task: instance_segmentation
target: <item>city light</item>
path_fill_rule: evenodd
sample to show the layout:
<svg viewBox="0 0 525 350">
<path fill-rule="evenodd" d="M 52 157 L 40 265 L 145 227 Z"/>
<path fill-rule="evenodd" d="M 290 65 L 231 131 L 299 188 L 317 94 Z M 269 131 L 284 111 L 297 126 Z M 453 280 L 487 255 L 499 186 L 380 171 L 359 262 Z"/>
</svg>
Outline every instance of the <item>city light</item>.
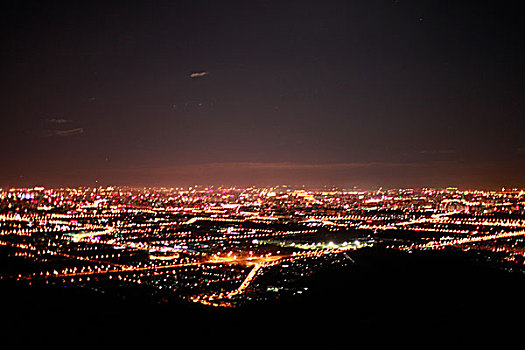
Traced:
<svg viewBox="0 0 525 350">
<path fill-rule="evenodd" d="M 137 189 L 112 186 L 107 188 L 37 189 L 7 189 L 0 192 L 0 245 L 14 259 L 22 259 L 32 263 L 30 271 L 2 272 L 1 279 L 30 283 L 38 282 L 83 285 L 108 281 L 118 284 L 147 286 L 153 290 L 170 291 L 181 298 L 206 305 L 231 307 L 250 300 L 267 298 L 268 286 L 258 284 L 258 277 L 270 273 L 275 280 L 292 272 L 299 280 L 316 272 L 321 274 L 323 264 L 349 264 L 353 251 L 374 248 L 409 252 L 450 248 L 465 250 L 477 249 L 497 253 L 502 262 L 523 265 L 525 224 L 522 214 L 525 208 L 522 191 L 465 191 L 444 189 L 361 191 L 313 191 L 295 190 L 285 187 L 241 189 L 237 188 L 205 189 Z M 405 238 L 399 240 L 397 232 Z"/>
</svg>

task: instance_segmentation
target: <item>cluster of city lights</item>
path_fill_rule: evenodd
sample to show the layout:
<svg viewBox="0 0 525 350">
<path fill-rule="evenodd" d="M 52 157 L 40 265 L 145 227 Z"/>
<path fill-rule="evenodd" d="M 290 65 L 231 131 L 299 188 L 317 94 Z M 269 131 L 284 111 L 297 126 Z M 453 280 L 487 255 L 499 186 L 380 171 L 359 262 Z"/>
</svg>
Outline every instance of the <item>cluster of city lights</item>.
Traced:
<svg viewBox="0 0 525 350">
<path fill-rule="evenodd" d="M 158 291 L 169 292 L 195 302 L 215 306 L 235 306 L 247 295 L 264 297 L 267 287 L 258 284 L 259 276 L 275 271 L 286 273 L 288 264 L 298 266 L 293 279 L 299 279 L 321 269 L 323 264 L 350 261 L 352 252 L 374 246 L 402 251 L 452 249 L 485 251 L 502 255 L 504 261 L 522 264 L 525 253 L 525 192 L 516 189 L 496 191 L 445 189 L 381 189 L 373 191 L 334 189 L 308 190 L 283 186 L 268 188 L 216 188 L 195 186 L 190 188 L 152 188 L 142 189 L 111 187 L 46 189 L 41 187 L 0 190 L 0 247 L 14 263 L 22 260 L 30 264 L 23 268 L 0 271 L 0 279 L 32 283 L 90 285 L 102 282 L 128 286 L 141 285 Z"/>
</svg>

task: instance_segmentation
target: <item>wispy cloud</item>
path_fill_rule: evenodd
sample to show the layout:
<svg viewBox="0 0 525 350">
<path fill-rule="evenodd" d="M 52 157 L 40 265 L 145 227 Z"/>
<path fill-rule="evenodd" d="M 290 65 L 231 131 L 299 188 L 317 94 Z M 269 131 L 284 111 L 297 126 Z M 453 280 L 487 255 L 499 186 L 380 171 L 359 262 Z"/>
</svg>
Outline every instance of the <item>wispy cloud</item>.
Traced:
<svg viewBox="0 0 525 350">
<path fill-rule="evenodd" d="M 63 118 L 50 118 L 45 120 L 46 123 L 44 127 L 44 136 L 51 137 L 65 137 L 77 135 L 84 133 L 84 129 L 77 124 L 72 121 L 74 120 Z"/>
<path fill-rule="evenodd" d="M 457 150 L 453 149 L 440 149 L 438 150 L 420 150 L 419 153 L 422 154 L 427 154 L 431 155 L 438 154 L 457 154 L 458 152 Z"/>
<path fill-rule="evenodd" d="M 285 162 L 233 162 L 229 163 L 213 163 L 198 165 L 197 166 L 212 168 L 236 168 L 259 169 L 288 169 L 292 170 L 297 169 L 299 170 L 304 169 L 350 169 L 357 168 L 380 167 L 421 167 L 437 163 L 435 162 L 358 162 L 336 163 L 307 163 Z"/>
<path fill-rule="evenodd" d="M 56 124 L 61 124 L 70 123 L 71 121 L 72 120 L 61 118 L 53 118 L 45 120 L 49 123 Z"/>
<path fill-rule="evenodd" d="M 199 72 L 193 72 L 190 74 L 190 78 L 195 78 L 202 77 L 208 75 L 208 72 L 206 71 L 201 71 Z"/>
<path fill-rule="evenodd" d="M 125 183 L 136 184 L 164 185 L 177 184 L 196 184 L 267 185 L 288 183 L 312 186 L 331 184 L 344 184 L 362 186 L 391 185 L 414 186 L 416 184 L 427 185 L 443 181 L 442 174 L 446 172 L 450 176 L 455 176 L 467 166 L 460 161 L 438 161 L 396 162 L 373 161 L 363 162 L 319 163 L 291 162 L 223 162 L 191 164 L 175 164 L 164 166 L 116 166 L 106 169 L 105 177 Z"/>
<path fill-rule="evenodd" d="M 61 130 L 52 130 L 51 133 L 52 136 L 57 136 L 64 137 L 78 135 L 83 133 L 85 129 L 81 128 L 73 128 L 75 129 Z"/>
<path fill-rule="evenodd" d="M 162 167 L 150 167 L 127 169 L 119 169 L 122 171 L 138 173 L 161 175 L 179 175 L 205 172 L 226 171 L 293 171 L 297 170 L 308 171 L 339 170 L 345 170 L 371 168 L 422 168 L 450 164 L 450 161 L 430 161 L 428 162 L 359 162 L 337 163 L 306 163 L 284 162 L 236 162 L 188 164 L 177 165 Z"/>
</svg>

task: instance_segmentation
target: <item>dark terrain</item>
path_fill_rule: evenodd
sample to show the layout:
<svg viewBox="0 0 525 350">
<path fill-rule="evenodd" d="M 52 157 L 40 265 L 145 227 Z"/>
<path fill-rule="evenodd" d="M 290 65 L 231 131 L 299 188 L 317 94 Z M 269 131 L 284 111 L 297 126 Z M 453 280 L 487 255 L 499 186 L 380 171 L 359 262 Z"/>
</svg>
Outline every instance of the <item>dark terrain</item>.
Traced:
<svg viewBox="0 0 525 350">
<path fill-rule="evenodd" d="M 1 332 L 3 339 L 34 343 L 68 343 L 72 342 L 110 344 L 161 344 L 165 341 L 188 345 L 224 343 L 248 346 L 266 344 L 307 344 L 314 341 L 354 344 L 372 343 L 391 344 L 412 344 L 424 347 L 437 344 L 509 344 L 520 338 L 525 312 L 525 276 L 517 272 L 508 272 L 496 269 L 473 254 L 449 251 L 434 252 L 402 253 L 372 248 L 353 253 L 355 264 L 341 268 L 328 268 L 307 279 L 308 291 L 302 295 L 282 297 L 273 301 L 249 304 L 235 309 L 216 309 L 193 305 L 170 298 L 150 298 L 147 290 L 133 289 L 121 289 L 101 294 L 87 289 L 56 286 L 38 287 L 2 282 L 2 316 L 5 322 Z"/>
</svg>

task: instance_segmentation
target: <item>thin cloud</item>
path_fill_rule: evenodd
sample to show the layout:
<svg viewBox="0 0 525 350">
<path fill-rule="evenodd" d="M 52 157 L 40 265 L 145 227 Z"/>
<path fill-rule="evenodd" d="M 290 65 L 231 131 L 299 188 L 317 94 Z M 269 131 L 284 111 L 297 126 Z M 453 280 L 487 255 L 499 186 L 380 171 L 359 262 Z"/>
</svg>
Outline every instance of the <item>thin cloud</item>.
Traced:
<svg viewBox="0 0 525 350">
<path fill-rule="evenodd" d="M 454 149 L 446 149 L 432 150 L 428 150 L 424 149 L 419 151 L 419 154 L 436 155 L 456 154 L 458 153 L 458 151 Z"/>
<path fill-rule="evenodd" d="M 61 124 L 70 123 L 71 121 L 72 120 L 61 118 L 53 118 L 45 120 L 50 123 L 57 124 Z"/>
<path fill-rule="evenodd" d="M 237 168 L 260 169 L 287 169 L 291 170 L 298 169 L 296 170 L 309 169 L 348 169 L 374 167 L 420 167 L 425 166 L 434 165 L 438 162 L 359 162 L 337 163 L 305 163 L 283 162 L 268 163 L 256 162 L 239 162 L 237 163 L 234 162 L 230 163 L 212 163 L 200 165 L 201 167 L 214 168 Z"/>
<path fill-rule="evenodd" d="M 73 120 L 64 118 L 50 118 L 45 120 L 46 124 L 44 127 L 44 136 L 49 137 L 67 137 L 81 134 L 84 132 L 84 128 L 78 126 Z"/>
<path fill-rule="evenodd" d="M 81 128 L 73 128 L 75 129 L 63 130 L 53 130 L 52 132 L 54 136 L 58 136 L 63 137 L 78 135 L 83 133 L 85 129 Z"/>
<path fill-rule="evenodd" d="M 456 162 L 444 161 L 431 161 L 427 162 L 360 162 L 338 163 L 305 163 L 283 162 L 236 162 L 214 163 L 186 164 L 174 166 L 160 167 L 150 167 L 114 170 L 118 171 L 149 174 L 162 175 L 166 175 L 170 174 L 175 175 L 189 174 L 201 172 L 214 171 L 248 170 L 259 171 L 268 171 L 276 170 L 289 171 L 298 170 L 309 171 L 336 170 L 374 168 L 397 168 L 401 167 L 410 168 L 423 168 L 450 164 Z"/>
<path fill-rule="evenodd" d="M 190 74 L 190 78 L 194 78 L 203 77 L 209 74 L 208 73 L 207 71 L 201 71 L 199 72 L 193 72 Z"/>
</svg>

